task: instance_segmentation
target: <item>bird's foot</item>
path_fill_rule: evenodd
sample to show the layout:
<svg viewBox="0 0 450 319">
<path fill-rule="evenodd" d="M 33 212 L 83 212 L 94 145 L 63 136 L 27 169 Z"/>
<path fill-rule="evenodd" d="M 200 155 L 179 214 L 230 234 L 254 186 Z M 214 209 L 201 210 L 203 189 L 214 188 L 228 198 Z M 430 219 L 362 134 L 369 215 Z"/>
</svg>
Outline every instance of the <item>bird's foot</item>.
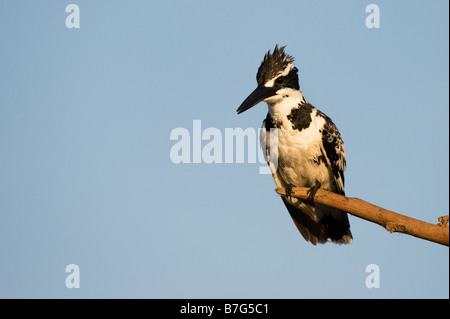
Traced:
<svg viewBox="0 0 450 319">
<path fill-rule="evenodd" d="M 290 201 L 292 198 L 292 189 L 293 185 L 291 184 L 289 184 L 285 186 L 285 190 L 286 196 Z"/>
<path fill-rule="evenodd" d="M 307 200 L 313 202 L 314 202 L 314 197 L 319 188 L 320 188 L 321 184 L 320 182 L 316 182 L 316 184 L 310 188 L 307 192 L 308 195 L 309 193 Z"/>
</svg>

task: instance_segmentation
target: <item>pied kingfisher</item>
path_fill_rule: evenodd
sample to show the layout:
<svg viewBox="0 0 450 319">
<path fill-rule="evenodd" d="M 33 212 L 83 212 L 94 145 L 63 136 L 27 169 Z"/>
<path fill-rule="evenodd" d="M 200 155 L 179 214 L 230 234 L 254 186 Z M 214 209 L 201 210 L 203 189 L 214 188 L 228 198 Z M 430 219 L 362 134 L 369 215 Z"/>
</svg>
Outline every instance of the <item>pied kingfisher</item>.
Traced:
<svg viewBox="0 0 450 319">
<path fill-rule="evenodd" d="M 298 75 L 298 70 L 294 65 L 294 58 L 286 54 L 283 47 L 276 45 L 272 53 L 266 53 L 257 73 L 257 87 L 245 100 L 237 110 L 238 115 L 262 101 L 268 103 L 268 113 L 262 125 L 261 143 L 266 147 L 266 155 L 269 151 L 270 133 L 276 129 L 278 140 L 277 166 L 268 161 L 277 187 L 286 187 L 288 195 L 291 187 L 309 187 L 309 200 L 305 201 L 287 196 L 282 198 L 297 228 L 305 239 L 313 244 L 324 243 L 330 241 L 343 244 L 351 243 L 352 239 L 347 213 L 340 210 L 313 203 L 314 194 L 319 188 L 339 194 L 344 195 L 344 172 L 346 165 L 344 144 L 337 128 L 330 118 L 307 102 L 299 86 Z"/>
</svg>

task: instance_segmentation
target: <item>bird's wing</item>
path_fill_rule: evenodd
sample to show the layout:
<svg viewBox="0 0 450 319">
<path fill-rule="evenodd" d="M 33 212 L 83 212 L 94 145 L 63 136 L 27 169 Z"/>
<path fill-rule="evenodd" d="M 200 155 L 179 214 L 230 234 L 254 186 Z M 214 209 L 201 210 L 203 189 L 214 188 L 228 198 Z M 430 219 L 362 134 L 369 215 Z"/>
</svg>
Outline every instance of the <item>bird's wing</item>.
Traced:
<svg viewBox="0 0 450 319">
<path fill-rule="evenodd" d="M 330 166 L 333 173 L 334 180 L 337 188 L 336 193 L 343 195 L 345 195 L 344 186 L 344 172 L 346 168 L 346 154 L 344 144 L 340 134 L 337 128 L 330 118 L 322 113 L 320 115 L 324 117 L 325 123 L 322 132 L 322 139 L 323 149 L 325 153 L 325 157 L 328 165 Z"/>
</svg>

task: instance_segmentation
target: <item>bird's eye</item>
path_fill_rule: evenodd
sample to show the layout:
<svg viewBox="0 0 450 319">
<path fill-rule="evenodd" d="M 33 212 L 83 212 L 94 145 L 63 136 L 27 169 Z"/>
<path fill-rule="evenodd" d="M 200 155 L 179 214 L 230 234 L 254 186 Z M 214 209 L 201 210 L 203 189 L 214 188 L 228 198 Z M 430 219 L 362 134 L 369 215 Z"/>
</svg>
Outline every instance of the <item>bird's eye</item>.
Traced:
<svg viewBox="0 0 450 319">
<path fill-rule="evenodd" d="M 283 79 L 284 78 L 280 77 L 276 79 L 275 82 L 277 84 L 282 84 L 283 83 Z"/>
</svg>

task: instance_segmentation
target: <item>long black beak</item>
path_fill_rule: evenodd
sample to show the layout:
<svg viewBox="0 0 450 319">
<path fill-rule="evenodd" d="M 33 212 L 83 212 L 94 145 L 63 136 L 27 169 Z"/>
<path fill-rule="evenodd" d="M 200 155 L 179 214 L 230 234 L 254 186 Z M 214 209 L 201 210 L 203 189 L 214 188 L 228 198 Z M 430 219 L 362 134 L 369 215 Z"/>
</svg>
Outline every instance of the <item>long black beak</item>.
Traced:
<svg viewBox="0 0 450 319">
<path fill-rule="evenodd" d="M 261 84 L 249 95 L 239 107 L 237 110 L 238 115 L 239 114 L 249 109 L 260 102 L 269 97 L 274 95 L 276 91 L 277 90 L 273 87 L 265 87 L 265 86 Z"/>
</svg>

